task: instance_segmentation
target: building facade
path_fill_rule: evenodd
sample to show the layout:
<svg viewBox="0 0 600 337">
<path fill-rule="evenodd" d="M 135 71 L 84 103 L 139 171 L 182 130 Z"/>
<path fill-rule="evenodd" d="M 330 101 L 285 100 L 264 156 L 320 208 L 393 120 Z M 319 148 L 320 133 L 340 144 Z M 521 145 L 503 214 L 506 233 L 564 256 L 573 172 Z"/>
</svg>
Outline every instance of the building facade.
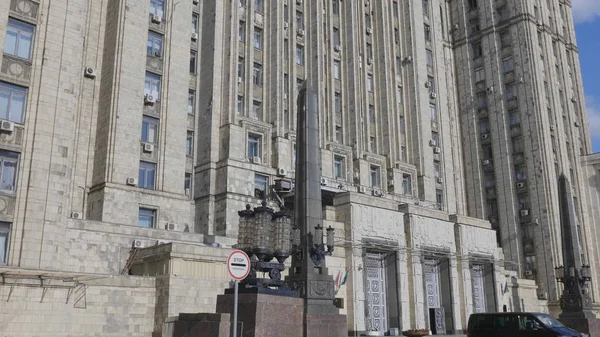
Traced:
<svg viewBox="0 0 600 337">
<path fill-rule="evenodd" d="M 337 228 L 335 253 L 326 263 L 335 276 L 349 271 L 348 282 L 338 289 L 338 296 L 344 299 L 349 331 L 429 328 L 430 309 L 442 310 L 447 331 L 464 331 L 469 313 L 506 310 L 557 311 L 558 288 L 552 269 L 562 261 L 556 180 L 560 171 L 571 174 L 585 258 L 593 256 L 597 242 L 585 195 L 589 192 L 580 156 L 591 151 L 571 11 L 567 1 L 478 0 L 444 1 L 238 0 L 234 1 L 12 0 L 0 3 L 0 44 L 4 46 L 0 73 L 0 157 L 2 162 L 0 193 L 0 294 L 8 300 L 0 311 L 0 331 L 30 336 L 38 314 L 45 313 L 44 330 L 59 337 L 64 331 L 111 336 L 161 336 L 166 317 L 183 312 L 214 311 L 216 295 L 229 285 L 223 262 L 237 238 L 238 211 L 267 199 L 271 207 L 293 207 L 293 183 L 295 166 L 296 100 L 302 81 L 309 78 L 318 90 L 324 224 Z M 595 301 L 599 293 L 596 282 L 591 282 Z"/>
</svg>

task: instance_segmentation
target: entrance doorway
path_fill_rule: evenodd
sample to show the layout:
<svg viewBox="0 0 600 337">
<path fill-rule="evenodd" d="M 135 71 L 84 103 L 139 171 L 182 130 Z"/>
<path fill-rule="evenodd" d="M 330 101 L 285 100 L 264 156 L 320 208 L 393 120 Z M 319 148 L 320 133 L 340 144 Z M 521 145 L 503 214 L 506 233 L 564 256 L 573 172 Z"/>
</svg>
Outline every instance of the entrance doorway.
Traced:
<svg viewBox="0 0 600 337">
<path fill-rule="evenodd" d="M 367 300 L 367 308 L 366 326 L 367 330 L 373 330 L 385 332 L 388 328 L 386 304 L 386 286 L 385 255 L 378 253 L 367 253 L 365 259 L 365 272 L 366 276 L 365 285 Z"/>
</svg>

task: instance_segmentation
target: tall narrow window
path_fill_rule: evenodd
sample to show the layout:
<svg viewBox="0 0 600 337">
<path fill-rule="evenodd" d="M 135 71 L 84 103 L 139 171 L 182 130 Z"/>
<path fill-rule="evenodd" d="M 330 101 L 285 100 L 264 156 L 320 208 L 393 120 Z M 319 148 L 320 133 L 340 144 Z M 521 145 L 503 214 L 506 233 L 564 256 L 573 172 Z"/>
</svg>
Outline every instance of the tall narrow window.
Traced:
<svg viewBox="0 0 600 337">
<path fill-rule="evenodd" d="M 472 46 L 473 58 L 478 58 L 483 56 L 483 50 L 481 42 L 477 42 L 479 43 L 473 43 Z"/>
<path fill-rule="evenodd" d="M 397 87 L 396 90 L 396 94 L 397 102 L 398 104 L 402 104 L 403 100 L 402 89 L 401 87 Z"/>
<path fill-rule="evenodd" d="M 337 125 L 336 124 L 335 131 L 335 141 L 338 143 L 342 143 L 343 141 L 343 131 L 341 126 Z"/>
<path fill-rule="evenodd" d="M 381 177 L 380 174 L 380 167 L 375 165 L 371 165 L 370 168 L 370 178 L 371 186 L 374 187 L 379 188 L 380 186 Z"/>
<path fill-rule="evenodd" d="M 339 28 L 335 27 L 333 27 L 333 41 L 334 45 L 338 46 L 341 45 L 341 41 L 340 32 Z"/>
<path fill-rule="evenodd" d="M 504 73 L 510 72 L 514 70 L 513 58 L 511 57 L 506 57 L 508 58 L 504 58 L 502 62 L 503 68 Z"/>
<path fill-rule="evenodd" d="M 4 53 L 28 60 L 31 60 L 31 52 L 33 40 L 34 26 L 26 23 L 9 18 L 8 23 L 5 43 L 4 48 Z"/>
<path fill-rule="evenodd" d="M 398 1 L 394 1 L 392 2 L 393 10 L 393 15 L 396 20 L 399 16 L 399 8 Z"/>
<path fill-rule="evenodd" d="M 263 42 L 262 29 L 258 28 L 255 28 L 254 31 L 254 48 L 258 49 L 262 49 L 263 47 Z"/>
<path fill-rule="evenodd" d="M 9 244 L 10 232 L 10 223 L 4 222 L 0 222 L 0 265 L 8 263 L 7 262 L 8 248 Z"/>
<path fill-rule="evenodd" d="M 434 60 L 433 59 L 433 55 L 432 51 L 427 49 L 426 52 L 426 54 L 427 66 L 431 68 L 432 67 L 433 67 Z"/>
<path fill-rule="evenodd" d="M 15 152 L 10 151 L 0 150 L 0 191 L 13 193 L 15 191 L 16 175 L 17 175 L 18 159 L 19 154 Z"/>
<path fill-rule="evenodd" d="M 195 100 L 196 102 L 195 94 L 195 90 L 190 89 L 188 95 L 188 114 L 190 115 L 194 115 L 195 111 Z"/>
<path fill-rule="evenodd" d="M 368 75 L 367 73 L 367 89 L 369 92 L 373 92 L 373 75 L 369 73 Z"/>
<path fill-rule="evenodd" d="M 344 166 L 345 158 L 342 156 L 336 156 L 338 155 L 334 156 L 334 178 L 340 180 L 344 180 L 345 178 L 345 164 Z"/>
<path fill-rule="evenodd" d="M 156 57 L 162 57 L 163 41 L 163 36 L 160 34 L 149 31 L 148 35 L 147 48 L 147 56 Z"/>
<path fill-rule="evenodd" d="M 156 144 L 157 143 L 158 129 L 158 120 L 159 119 L 147 116 L 143 116 L 141 135 L 141 142 Z"/>
<path fill-rule="evenodd" d="M 434 121 L 437 120 L 437 116 L 436 105 L 434 104 L 430 104 L 430 119 Z"/>
<path fill-rule="evenodd" d="M 333 69 L 334 79 L 339 80 L 341 77 L 341 71 L 340 67 L 341 67 L 340 61 L 336 60 L 334 60 L 333 65 Z"/>
<path fill-rule="evenodd" d="M 475 81 L 476 83 L 483 82 L 485 79 L 485 73 L 483 67 L 475 69 L 474 73 L 475 75 Z"/>
<path fill-rule="evenodd" d="M 9 120 L 18 123 L 23 123 L 27 90 L 26 88 L 0 81 L 0 119 Z"/>
<path fill-rule="evenodd" d="M 194 13 L 192 15 L 192 33 L 194 34 L 198 34 L 199 30 L 198 29 L 199 18 L 198 14 Z"/>
<path fill-rule="evenodd" d="M 304 17 L 302 12 L 298 11 L 296 11 L 296 23 L 297 29 L 304 29 Z"/>
<path fill-rule="evenodd" d="M 239 21 L 238 36 L 238 41 L 244 43 L 245 41 L 245 22 L 243 21 Z"/>
<path fill-rule="evenodd" d="M 240 116 L 244 115 L 244 101 L 243 96 L 238 96 L 237 98 L 236 113 L 239 117 Z"/>
<path fill-rule="evenodd" d="M 429 1 L 427 0 L 422 0 L 422 4 L 423 12 L 424 16 L 429 16 Z"/>
<path fill-rule="evenodd" d="M 371 59 L 373 58 L 373 54 L 372 47 L 371 43 L 367 43 L 366 46 L 366 53 L 367 59 Z"/>
<path fill-rule="evenodd" d="M 371 124 L 374 124 L 375 122 L 376 117 L 375 114 L 375 110 L 373 105 L 369 105 L 369 120 Z"/>
<path fill-rule="evenodd" d="M 264 1 L 262 0 L 254 0 L 255 7 L 255 11 L 259 13 L 264 13 Z"/>
<path fill-rule="evenodd" d="M 340 0 L 332 0 L 332 11 L 335 16 L 339 15 L 340 9 Z"/>
<path fill-rule="evenodd" d="M 296 64 L 299 65 L 304 65 L 304 50 L 302 46 L 301 45 L 297 45 L 296 54 Z"/>
<path fill-rule="evenodd" d="M 150 162 L 140 161 L 139 171 L 138 184 L 140 188 L 150 189 L 154 189 L 155 185 L 156 164 Z"/>
<path fill-rule="evenodd" d="M 152 209 L 144 208 L 139 208 L 138 219 L 138 225 L 141 227 L 149 228 L 153 228 L 155 227 L 156 215 L 156 210 Z"/>
<path fill-rule="evenodd" d="M 403 174 L 402 189 L 402 194 L 405 195 L 411 195 L 412 193 L 412 182 L 411 175 L 409 174 Z"/>
<path fill-rule="evenodd" d="M 405 120 L 404 116 L 399 116 L 399 129 L 401 134 L 405 134 L 406 133 L 405 128 Z"/>
<path fill-rule="evenodd" d="M 256 174 L 255 173 L 254 184 L 254 197 L 257 198 L 264 200 L 266 196 L 268 184 L 268 177 L 264 175 Z"/>
<path fill-rule="evenodd" d="M 261 144 L 262 138 L 260 135 L 252 134 L 248 134 L 248 141 L 247 145 L 248 151 L 248 157 L 250 158 L 257 157 L 261 158 Z"/>
<path fill-rule="evenodd" d="M 238 79 L 240 79 L 243 81 L 245 75 L 244 58 L 242 57 L 238 57 L 238 64 L 237 71 Z"/>
<path fill-rule="evenodd" d="M 425 41 L 430 42 L 431 42 L 432 39 L 431 34 L 431 27 L 429 25 L 425 24 L 424 27 L 424 31 Z"/>
<path fill-rule="evenodd" d="M 257 86 L 262 86 L 262 75 L 263 77 L 262 70 L 262 65 L 258 63 L 254 63 L 253 70 L 253 84 Z"/>
<path fill-rule="evenodd" d="M 395 71 L 396 75 L 401 75 L 402 63 L 401 58 L 397 56 L 395 58 L 396 68 L 395 66 Z"/>
<path fill-rule="evenodd" d="M 335 92 L 334 97 L 334 106 L 336 115 L 341 115 L 342 111 L 342 104 L 341 93 L 337 92 Z"/>
<path fill-rule="evenodd" d="M 194 135 L 193 131 L 187 131 L 186 140 L 186 156 L 193 156 L 193 143 Z"/>
<path fill-rule="evenodd" d="M 164 15 L 164 5 L 165 0 L 150 0 L 150 14 L 153 14 L 163 18 Z"/>
<path fill-rule="evenodd" d="M 146 72 L 145 81 L 144 94 L 152 96 L 155 100 L 160 100 L 161 82 L 161 76 L 148 72 Z"/>
<path fill-rule="evenodd" d="M 191 50 L 190 53 L 190 68 L 189 70 L 191 74 L 196 74 L 197 55 L 197 52 L 193 50 Z"/>
<path fill-rule="evenodd" d="M 262 111 L 262 103 L 259 101 L 253 101 L 252 114 L 252 118 L 256 120 L 262 121 L 263 120 Z"/>
<path fill-rule="evenodd" d="M 184 190 L 188 196 L 189 195 L 190 195 L 192 184 L 192 173 L 190 173 L 186 172 L 184 176 Z"/>
</svg>

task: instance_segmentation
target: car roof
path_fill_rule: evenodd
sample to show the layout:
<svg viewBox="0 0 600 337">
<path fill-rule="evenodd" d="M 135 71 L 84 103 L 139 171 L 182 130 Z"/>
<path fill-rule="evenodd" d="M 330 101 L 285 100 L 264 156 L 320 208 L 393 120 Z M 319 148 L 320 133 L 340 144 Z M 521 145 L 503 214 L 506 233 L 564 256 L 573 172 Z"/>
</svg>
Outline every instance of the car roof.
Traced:
<svg viewBox="0 0 600 337">
<path fill-rule="evenodd" d="M 536 312 L 498 312 L 494 313 L 474 313 L 470 315 L 473 316 L 486 316 L 505 315 L 524 315 L 528 314 L 537 315 L 547 315 L 547 314 Z"/>
</svg>

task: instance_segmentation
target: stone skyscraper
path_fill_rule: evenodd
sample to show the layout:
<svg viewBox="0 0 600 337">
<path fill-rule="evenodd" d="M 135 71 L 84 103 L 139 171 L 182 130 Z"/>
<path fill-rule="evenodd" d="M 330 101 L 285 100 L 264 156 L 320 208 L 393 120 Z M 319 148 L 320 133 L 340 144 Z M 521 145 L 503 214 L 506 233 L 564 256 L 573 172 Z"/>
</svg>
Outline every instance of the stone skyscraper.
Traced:
<svg viewBox="0 0 600 337">
<path fill-rule="evenodd" d="M 66 330 L 80 335 L 159 336 L 167 317 L 183 312 L 214 311 L 216 294 L 228 285 L 224 260 L 237 237 L 238 211 L 267 197 L 272 207 L 281 203 L 293 208 L 296 125 L 296 98 L 304 78 L 311 78 L 318 93 L 324 225 L 336 228 L 336 248 L 326 267 L 335 275 L 349 275 L 336 296 L 344 298 L 349 331 L 429 328 L 429 309 L 443 308 L 447 331 L 464 330 L 469 313 L 503 309 L 558 312 L 558 290 L 553 268 L 562 261 L 557 189 L 558 174 L 565 172 L 572 182 L 584 260 L 598 254 L 598 239 L 592 218 L 596 190 L 589 182 L 597 178 L 596 159 L 584 171 L 581 156 L 591 151 L 570 3 L 553 0 L 201 0 L 0 0 L 0 43 L 3 47 L 0 72 L 0 237 L 0 298 L 8 300 L 0 308 L 0 330 L 12 335 L 31 335 L 44 312 L 44 330 L 51 336 L 63 336 Z M 593 300 L 599 302 L 598 276 L 591 281 Z M 591 264 L 595 276 L 600 266 Z"/>
</svg>

